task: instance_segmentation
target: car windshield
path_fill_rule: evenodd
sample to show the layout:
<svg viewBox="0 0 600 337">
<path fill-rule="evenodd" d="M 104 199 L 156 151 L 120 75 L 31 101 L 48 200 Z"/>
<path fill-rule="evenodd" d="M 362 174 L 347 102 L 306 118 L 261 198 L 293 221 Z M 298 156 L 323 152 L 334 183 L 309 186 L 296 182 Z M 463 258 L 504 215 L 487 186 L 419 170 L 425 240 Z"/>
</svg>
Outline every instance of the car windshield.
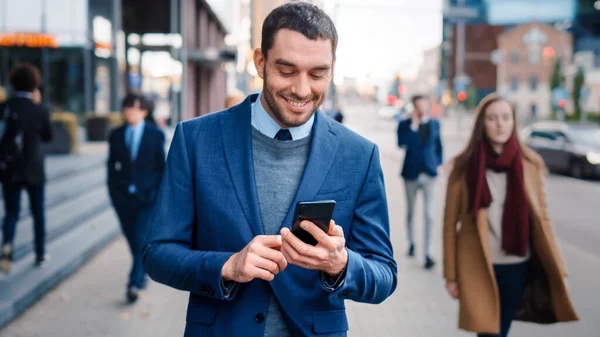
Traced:
<svg viewBox="0 0 600 337">
<path fill-rule="evenodd" d="M 600 147 L 600 128 L 582 128 L 580 129 L 574 129 L 571 135 L 576 142 L 577 143 L 581 143 L 588 146 Z"/>
</svg>

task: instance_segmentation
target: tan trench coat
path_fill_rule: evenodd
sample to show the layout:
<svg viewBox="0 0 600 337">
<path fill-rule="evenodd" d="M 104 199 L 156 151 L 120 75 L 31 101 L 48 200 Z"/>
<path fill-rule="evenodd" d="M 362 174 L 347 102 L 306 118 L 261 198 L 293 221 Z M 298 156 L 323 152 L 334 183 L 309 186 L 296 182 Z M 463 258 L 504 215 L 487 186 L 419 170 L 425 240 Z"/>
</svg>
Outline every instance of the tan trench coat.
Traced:
<svg viewBox="0 0 600 337">
<path fill-rule="evenodd" d="M 489 227 L 485 208 L 480 210 L 476 220 L 468 213 L 468 192 L 465 177 L 454 172 L 449 176 L 444 217 L 443 241 L 444 245 L 444 278 L 448 281 L 457 281 L 460 291 L 460 299 L 459 328 L 478 333 L 499 333 L 500 321 L 500 312 L 499 295 L 489 251 L 488 236 Z M 529 154 L 534 160 L 524 158 L 524 177 L 527 197 L 530 205 L 532 242 L 532 258 L 524 295 L 515 319 L 543 324 L 579 320 L 570 299 L 565 283 L 566 270 L 555 237 L 547 209 L 544 178 L 545 168 L 541 159 L 536 153 Z"/>
</svg>

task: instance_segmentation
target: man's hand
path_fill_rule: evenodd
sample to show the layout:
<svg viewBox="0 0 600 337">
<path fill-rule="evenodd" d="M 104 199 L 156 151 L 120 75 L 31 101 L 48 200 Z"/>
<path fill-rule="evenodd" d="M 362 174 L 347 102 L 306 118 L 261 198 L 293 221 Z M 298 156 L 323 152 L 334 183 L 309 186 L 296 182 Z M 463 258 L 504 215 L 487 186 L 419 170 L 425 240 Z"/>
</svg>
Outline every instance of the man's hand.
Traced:
<svg viewBox="0 0 600 337">
<path fill-rule="evenodd" d="M 32 101 L 36 104 L 41 104 L 42 100 L 41 93 L 41 91 L 37 88 L 33 90 L 32 95 Z"/>
<path fill-rule="evenodd" d="M 347 264 L 348 260 L 348 253 L 345 247 L 345 240 L 343 231 L 341 227 L 336 225 L 332 219 L 329 227 L 328 234 L 324 232 L 312 222 L 304 221 L 299 225 L 308 232 L 317 240 L 318 244 L 314 246 L 304 243 L 286 228 L 281 229 L 282 245 L 281 251 L 288 263 L 300 266 L 307 269 L 323 271 L 333 278 L 335 278 L 343 271 Z"/>
<path fill-rule="evenodd" d="M 458 285 L 456 281 L 447 281 L 446 284 L 446 288 L 450 296 L 455 299 L 458 299 L 460 295 L 460 293 Z"/>
<path fill-rule="evenodd" d="M 277 235 L 272 235 L 266 236 L 257 236 L 241 251 L 231 256 L 224 265 L 221 273 L 224 281 L 234 281 L 240 283 L 247 283 L 257 278 L 269 281 L 273 281 L 275 275 L 282 271 L 286 268 L 287 263 L 283 255 L 280 251 L 282 244 L 281 236 Z"/>
</svg>

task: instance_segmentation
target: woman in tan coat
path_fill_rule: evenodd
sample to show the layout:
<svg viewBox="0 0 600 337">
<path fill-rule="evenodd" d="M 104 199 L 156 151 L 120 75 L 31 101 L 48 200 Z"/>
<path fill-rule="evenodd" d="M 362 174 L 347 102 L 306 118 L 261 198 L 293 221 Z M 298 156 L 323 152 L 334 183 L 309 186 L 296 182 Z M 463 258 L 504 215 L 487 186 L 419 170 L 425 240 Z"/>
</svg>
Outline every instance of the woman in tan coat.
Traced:
<svg viewBox="0 0 600 337">
<path fill-rule="evenodd" d="M 566 271 L 556 241 L 547 210 L 544 183 L 545 166 L 539 155 L 522 144 L 518 137 L 515 112 L 509 103 L 496 94 L 489 94 L 478 106 L 476 119 L 471 138 L 465 150 L 454 159 L 454 166 L 448 181 L 444 220 L 444 276 L 449 294 L 460 301 L 459 328 L 477 333 L 481 336 L 507 336 L 513 319 L 544 324 L 578 320 L 577 315 L 570 301 L 565 283 Z"/>
</svg>

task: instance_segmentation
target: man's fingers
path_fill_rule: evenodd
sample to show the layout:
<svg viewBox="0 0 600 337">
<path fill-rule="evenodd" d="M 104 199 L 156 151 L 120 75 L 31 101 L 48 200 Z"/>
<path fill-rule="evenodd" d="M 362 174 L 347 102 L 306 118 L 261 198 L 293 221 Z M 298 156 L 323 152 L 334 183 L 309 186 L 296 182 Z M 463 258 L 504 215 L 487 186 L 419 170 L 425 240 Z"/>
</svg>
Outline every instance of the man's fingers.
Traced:
<svg viewBox="0 0 600 337">
<path fill-rule="evenodd" d="M 299 255 L 310 256 L 314 255 L 313 249 L 314 251 L 316 248 L 303 242 L 296 236 L 291 232 L 284 229 L 282 233 L 284 236 L 283 241 L 288 245 L 292 246 L 294 249 Z"/>
<path fill-rule="evenodd" d="M 302 221 L 300 225 L 302 229 L 303 229 L 309 233 L 320 243 L 327 244 L 329 239 L 329 237 L 323 230 L 313 223 L 309 221 Z"/>
<path fill-rule="evenodd" d="M 295 250 L 292 246 L 288 244 L 284 244 L 282 247 L 282 252 L 286 260 L 290 263 L 304 268 L 313 269 L 309 267 L 313 264 L 310 263 L 310 258 L 305 257 Z"/>
<path fill-rule="evenodd" d="M 262 247 L 256 249 L 255 253 L 260 256 L 275 263 L 278 267 L 280 272 L 284 270 L 287 266 L 287 261 L 283 255 L 280 251 L 282 247 L 278 247 L 277 249 L 270 248 L 265 246 L 260 246 Z"/>
<path fill-rule="evenodd" d="M 334 224 L 336 223 L 332 221 L 333 226 L 330 226 L 330 230 L 328 233 L 329 236 L 336 237 L 344 237 L 344 233 L 342 227 L 338 225 Z"/>
<path fill-rule="evenodd" d="M 272 281 L 274 278 L 274 274 L 264 269 L 256 267 L 252 267 L 250 271 L 250 276 L 254 279 L 258 278 L 267 281 Z"/>
<path fill-rule="evenodd" d="M 281 247 L 281 236 L 279 235 L 261 235 L 255 237 L 254 240 L 255 241 L 267 247 L 273 248 L 277 248 Z"/>
<path fill-rule="evenodd" d="M 278 264 L 271 260 L 257 256 L 256 257 L 252 263 L 254 266 L 268 271 L 272 274 L 278 274 L 280 271 Z"/>
</svg>

